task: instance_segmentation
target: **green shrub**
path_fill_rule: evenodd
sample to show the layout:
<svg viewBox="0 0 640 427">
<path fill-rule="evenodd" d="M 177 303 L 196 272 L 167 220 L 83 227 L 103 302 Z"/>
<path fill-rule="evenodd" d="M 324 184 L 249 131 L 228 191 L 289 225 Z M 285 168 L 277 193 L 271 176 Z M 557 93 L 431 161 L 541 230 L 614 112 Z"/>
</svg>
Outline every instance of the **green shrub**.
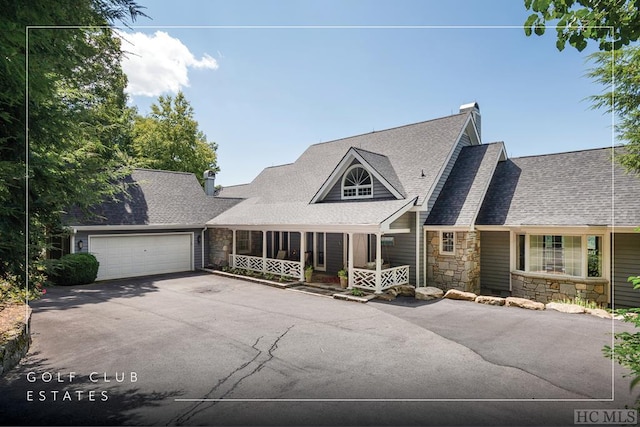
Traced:
<svg viewBox="0 0 640 427">
<path fill-rule="evenodd" d="M 6 273 L 0 277 L 0 305 L 4 303 L 24 303 L 27 301 L 32 301 L 40 298 L 46 291 L 47 279 L 44 273 L 44 267 L 39 263 L 33 263 L 29 269 L 29 286 L 26 286 L 25 277 Z"/>
<path fill-rule="evenodd" d="M 64 256 L 58 260 L 52 260 L 48 262 L 47 274 L 52 282 L 57 285 L 77 285 L 88 284 L 94 282 L 97 276 L 99 263 L 93 254 L 86 253 L 78 253 L 74 254 L 69 254 Z"/>
<path fill-rule="evenodd" d="M 624 375 L 632 377 L 631 384 L 631 391 L 640 384 L 640 308 L 633 308 L 629 309 L 616 309 L 615 313 L 623 316 L 623 321 L 633 324 L 637 331 L 633 333 L 625 332 L 618 332 L 614 334 L 615 340 L 615 345 L 613 347 L 606 345 L 603 350 L 606 356 L 616 361 L 621 365 L 629 369 L 630 374 Z M 640 290 L 640 276 L 628 277 L 628 281 L 634 285 L 634 289 Z M 636 409 L 640 409 L 640 396 L 636 396 L 635 405 Z"/>
</svg>

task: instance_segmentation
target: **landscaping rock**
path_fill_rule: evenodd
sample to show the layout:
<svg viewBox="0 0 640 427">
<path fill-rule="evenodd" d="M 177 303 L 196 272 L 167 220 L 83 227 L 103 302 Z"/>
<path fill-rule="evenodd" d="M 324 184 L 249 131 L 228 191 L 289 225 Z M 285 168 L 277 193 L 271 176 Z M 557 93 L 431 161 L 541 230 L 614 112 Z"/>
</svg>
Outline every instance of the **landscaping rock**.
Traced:
<svg viewBox="0 0 640 427">
<path fill-rule="evenodd" d="M 477 296 L 475 293 L 467 292 L 462 291 L 454 289 L 450 289 L 445 293 L 444 298 L 459 300 L 475 301 L 473 300 L 475 300 Z"/>
<path fill-rule="evenodd" d="M 392 288 L 390 289 L 394 289 L 397 293 L 397 295 L 414 297 L 415 295 L 415 289 L 413 286 L 407 285 L 399 285 Z"/>
<path fill-rule="evenodd" d="M 607 311 L 603 309 L 599 309 L 599 308 L 595 309 L 589 308 L 585 308 L 585 312 L 588 314 L 596 316 L 602 318 L 606 319 L 610 319 L 612 318 L 612 314 Z"/>
<path fill-rule="evenodd" d="M 420 287 L 415 289 L 415 298 L 419 300 L 431 300 L 435 299 L 442 298 L 444 294 L 444 291 L 436 287 Z"/>
<path fill-rule="evenodd" d="M 391 301 L 395 300 L 396 296 L 395 294 L 389 293 L 388 292 L 386 293 L 379 294 L 374 298 L 379 299 L 385 301 Z"/>
<path fill-rule="evenodd" d="M 500 297 L 490 296 L 485 296 L 481 295 L 481 296 L 476 297 L 475 302 L 478 303 L 490 305 L 503 306 L 505 303 L 505 299 Z"/>
<path fill-rule="evenodd" d="M 387 290 L 386 293 L 394 297 L 395 298 L 398 294 L 398 290 L 394 288 L 391 288 Z"/>
<path fill-rule="evenodd" d="M 546 309 L 552 309 L 560 312 L 572 314 L 580 314 L 585 313 L 585 308 L 579 305 L 575 304 L 559 303 L 555 302 L 551 302 L 546 305 Z"/>
<path fill-rule="evenodd" d="M 534 310 L 544 310 L 546 306 L 542 303 L 533 301 L 523 298 L 513 297 L 507 297 L 505 301 L 505 306 L 512 306 L 517 307 Z"/>
</svg>

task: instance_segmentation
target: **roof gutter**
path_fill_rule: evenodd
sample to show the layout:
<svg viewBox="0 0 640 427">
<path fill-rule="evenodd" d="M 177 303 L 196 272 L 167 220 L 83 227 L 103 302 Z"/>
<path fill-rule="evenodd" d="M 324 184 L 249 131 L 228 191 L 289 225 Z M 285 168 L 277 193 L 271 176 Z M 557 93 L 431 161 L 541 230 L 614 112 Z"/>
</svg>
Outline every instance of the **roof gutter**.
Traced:
<svg viewBox="0 0 640 427">
<path fill-rule="evenodd" d="M 199 229 L 206 228 L 206 224 L 153 224 L 149 225 L 99 225 L 77 226 L 70 226 L 74 233 L 74 234 L 80 231 L 124 231 L 147 230 L 162 230 L 185 229 Z"/>
</svg>

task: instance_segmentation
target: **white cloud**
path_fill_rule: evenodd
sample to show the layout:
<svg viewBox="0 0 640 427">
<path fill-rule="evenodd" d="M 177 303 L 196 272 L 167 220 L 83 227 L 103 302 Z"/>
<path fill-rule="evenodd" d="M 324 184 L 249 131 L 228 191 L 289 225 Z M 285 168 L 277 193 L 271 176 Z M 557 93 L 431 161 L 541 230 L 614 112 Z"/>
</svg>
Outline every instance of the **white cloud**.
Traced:
<svg viewBox="0 0 640 427">
<path fill-rule="evenodd" d="M 162 31 L 158 31 L 151 36 L 143 33 L 122 33 L 118 35 L 123 39 L 122 46 L 125 56 L 122 61 L 122 67 L 128 79 L 128 84 L 126 90 L 129 94 L 155 97 L 167 92 L 176 93 L 183 87 L 189 87 L 188 68 L 216 70 L 219 65 L 214 58 L 205 53 L 201 59 L 196 59 L 187 47 L 179 40 Z"/>
</svg>

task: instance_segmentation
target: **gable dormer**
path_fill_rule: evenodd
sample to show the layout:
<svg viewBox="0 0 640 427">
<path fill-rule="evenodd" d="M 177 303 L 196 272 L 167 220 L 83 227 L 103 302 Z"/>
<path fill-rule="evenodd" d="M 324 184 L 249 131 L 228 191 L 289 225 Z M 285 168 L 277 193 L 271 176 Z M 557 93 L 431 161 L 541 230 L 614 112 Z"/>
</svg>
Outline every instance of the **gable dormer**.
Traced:
<svg viewBox="0 0 640 427">
<path fill-rule="evenodd" d="M 471 119 L 467 126 L 466 132 L 471 141 L 471 145 L 481 144 L 481 118 L 479 105 L 476 101 L 468 104 L 461 105 L 459 111 L 460 113 L 471 112 Z"/>
<path fill-rule="evenodd" d="M 353 147 L 351 147 L 312 199 L 310 203 L 367 200 L 405 199 L 404 191 L 397 175 L 387 156 Z"/>
</svg>

